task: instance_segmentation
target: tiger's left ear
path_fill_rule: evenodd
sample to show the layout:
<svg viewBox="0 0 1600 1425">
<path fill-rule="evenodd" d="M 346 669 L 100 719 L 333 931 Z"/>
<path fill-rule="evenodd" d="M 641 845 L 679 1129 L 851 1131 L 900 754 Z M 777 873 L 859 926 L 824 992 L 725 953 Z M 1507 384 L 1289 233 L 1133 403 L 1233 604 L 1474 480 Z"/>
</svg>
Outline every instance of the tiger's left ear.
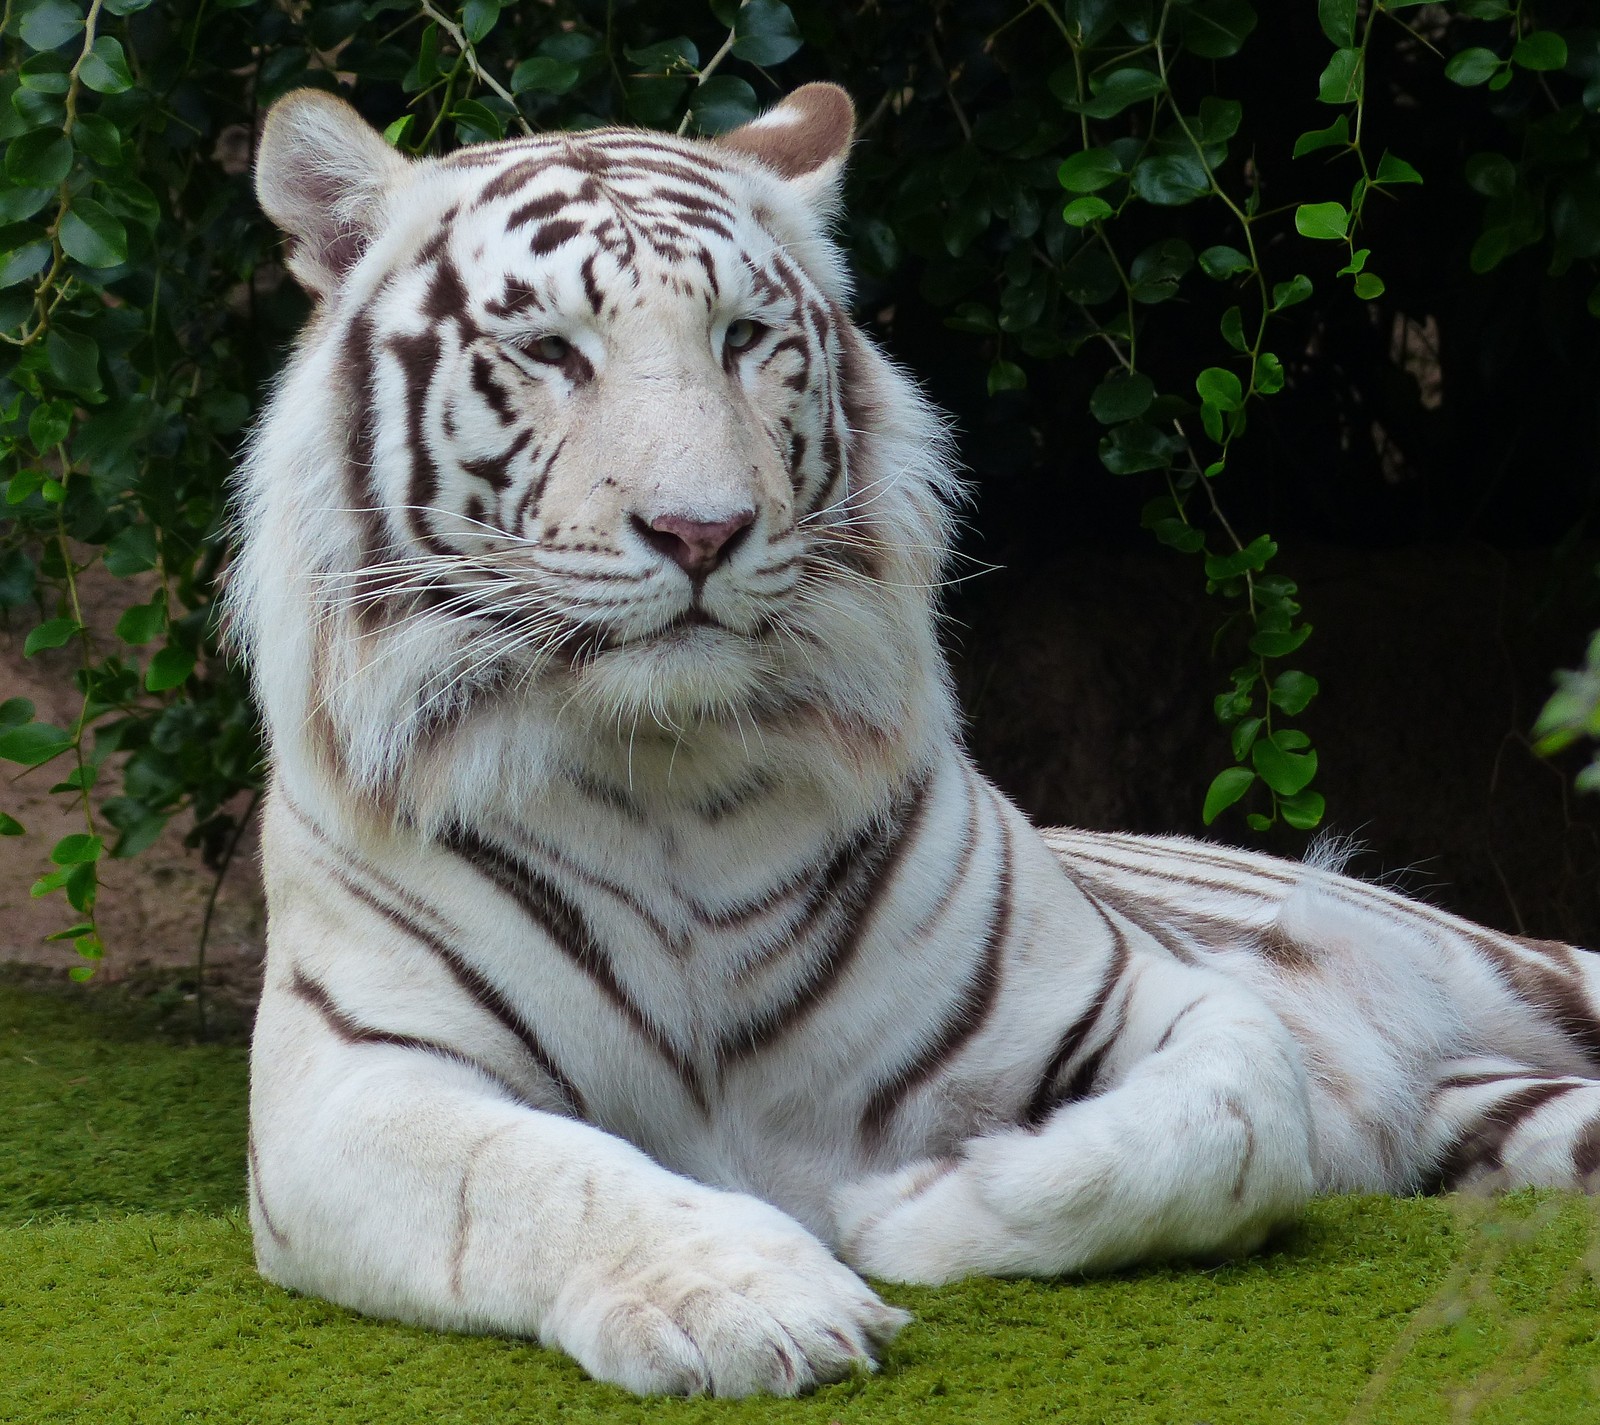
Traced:
<svg viewBox="0 0 1600 1425">
<path fill-rule="evenodd" d="M 831 217 L 838 206 L 846 156 L 854 135 L 855 113 L 851 100 L 843 89 L 830 83 L 811 83 L 801 86 L 760 117 L 713 139 L 715 144 L 756 159 L 797 189 L 807 204 L 823 218 Z"/>
</svg>

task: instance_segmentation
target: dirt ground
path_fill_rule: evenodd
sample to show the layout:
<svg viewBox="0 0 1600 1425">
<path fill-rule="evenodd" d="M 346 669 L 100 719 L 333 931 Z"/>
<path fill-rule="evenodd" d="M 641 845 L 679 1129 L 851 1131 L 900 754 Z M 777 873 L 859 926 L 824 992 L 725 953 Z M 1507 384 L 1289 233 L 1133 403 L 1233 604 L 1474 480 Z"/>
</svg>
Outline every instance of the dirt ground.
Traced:
<svg viewBox="0 0 1600 1425">
<path fill-rule="evenodd" d="M 178 818 L 152 847 L 133 860 L 103 860 L 97 915 L 107 950 L 95 978 L 114 983 L 159 970 L 168 981 L 195 966 L 201 926 L 214 881 L 197 853 L 182 846 L 188 819 Z M 25 836 L 0 839 L 0 963 L 21 963 L 64 973 L 83 961 L 69 942 L 50 942 L 45 938 L 80 919 L 59 893 L 33 899 L 28 888 L 51 869 L 48 852 L 60 837 L 85 828 L 80 806 L 48 790 L 63 775 L 63 762 L 26 770 L 0 763 L 0 806 L 25 826 Z M 218 894 L 206 950 L 206 984 L 225 996 L 253 998 L 265 945 L 265 917 L 252 828 L 247 830 Z M 0 700 L 23 696 L 35 704 L 37 718 L 69 727 L 78 713 L 78 699 L 70 678 L 78 658 L 71 648 L 21 655 L 26 622 L 16 618 L 14 629 L 0 629 Z M 108 577 L 86 580 L 81 590 L 90 627 L 108 631 L 124 608 L 145 595 L 132 581 L 118 583 Z M 96 791 L 102 797 L 116 794 L 120 777 L 108 766 Z"/>
</svg>

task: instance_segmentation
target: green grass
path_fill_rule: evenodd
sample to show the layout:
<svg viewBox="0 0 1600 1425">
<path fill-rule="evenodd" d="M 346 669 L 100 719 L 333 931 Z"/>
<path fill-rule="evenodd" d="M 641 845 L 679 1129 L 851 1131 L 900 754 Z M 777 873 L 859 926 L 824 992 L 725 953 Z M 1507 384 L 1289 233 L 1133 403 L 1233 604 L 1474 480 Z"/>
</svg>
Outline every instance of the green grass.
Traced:
<svg viewBox="0 0 1600 1425">
<path fill-rule="evenodd" d="M 376 1322 L 268 1286 L 254 1274 L 241 1202 L 245 1065 L 240 1045 L 192 1045 L 162 1026 L 161 1006 L 98 989 L 68 997 L 0 979 L 0 1422 L 162 1425 L 166 1422 L 563 1422 L 770 1422 L 1072 1421 L 1076 1425 L 1323 1425 L 1342 1421 L 1507 1425 L 1600 1425 L 1600 1301 L 1595 1211 L 1585 1200 L 1525 1193 L 1506 1201 L 1338 1199 L 1321 1202 L 1274 1252 L 1214 1271 L 1153 1269 L 1090 1282 L 971 1282 L 939 1290 L 885 1289 L 917 1316 L 879 1373 L 793 1402 L 640 1401 L 589 1381 L 566 1359 L 520 1342 L 447 1336 Z"/>
</svg>

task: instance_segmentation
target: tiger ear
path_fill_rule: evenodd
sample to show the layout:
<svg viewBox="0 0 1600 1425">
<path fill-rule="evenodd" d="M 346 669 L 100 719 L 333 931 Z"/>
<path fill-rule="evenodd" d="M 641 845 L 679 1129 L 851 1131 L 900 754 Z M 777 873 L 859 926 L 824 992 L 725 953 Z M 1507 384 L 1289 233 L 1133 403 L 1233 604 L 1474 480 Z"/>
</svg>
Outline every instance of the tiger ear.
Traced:
<svg viewBox="0 0 1600 1425">
<path fill-rule="evenodd" d="M 259 144 L 255 178 L 258 201 L 268 217 L 294 240 L 286 265 L 312 295 L 329 296 L 354 266 L 383 225 L 386 193 L 404 176 L 409 165 L 347 102 L 322 90 L 307 88 L 287 93 L 269 110 Z"/>
<path fill-rule="evenodd" d="M 823 217 L 830 217 L 838 205 L 846 157 L 854 135 L 855 114 L 852 102 L 843 89 L 830 83 L 807 83 L 758 118 L 713 139 L 717 145 L 754 158 L 798 189 L 806 202 Z"/>
</svg>

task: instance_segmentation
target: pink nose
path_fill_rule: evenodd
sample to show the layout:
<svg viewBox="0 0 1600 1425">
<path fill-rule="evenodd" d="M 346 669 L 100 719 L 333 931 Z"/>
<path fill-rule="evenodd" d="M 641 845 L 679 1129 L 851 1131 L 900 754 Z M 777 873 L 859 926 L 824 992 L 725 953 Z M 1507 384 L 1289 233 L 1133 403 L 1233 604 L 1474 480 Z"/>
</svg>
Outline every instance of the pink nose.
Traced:
<svg viewBox="0 0 1600 1425">
<path fill-rule="evenodd" d="M 743 510 L 723 520 L 701 521 L 683 515 L 665 514 L 656 516 L 647 522 L 640 516 L 633 516 L 635 527 L 647 543 L 679 565 L 694 579 L 702 579 L 730 554 L 744 532 L 754 523 L 756 516 L 754 510 Z"/>
</svg>

